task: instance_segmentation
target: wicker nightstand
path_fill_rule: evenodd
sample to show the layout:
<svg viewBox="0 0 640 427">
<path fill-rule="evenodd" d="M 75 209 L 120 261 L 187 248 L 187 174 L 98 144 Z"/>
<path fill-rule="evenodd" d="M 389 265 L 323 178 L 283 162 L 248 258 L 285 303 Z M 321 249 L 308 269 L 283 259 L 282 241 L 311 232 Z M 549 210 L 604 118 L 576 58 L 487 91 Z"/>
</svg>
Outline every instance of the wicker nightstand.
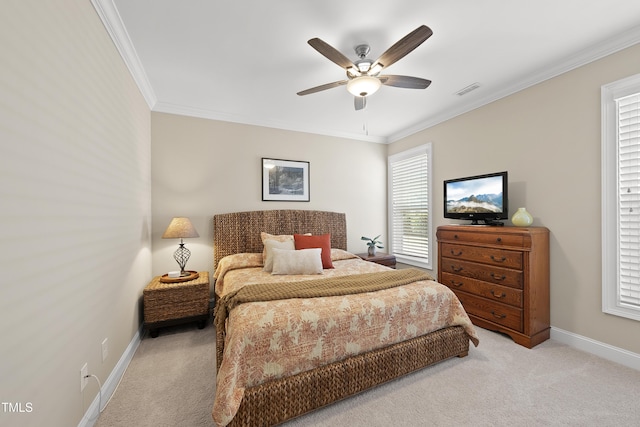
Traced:
<svg viewBox="0 0 640 427">
<path fill-rule="evenodd" d="M 359 257 L 364 260 L 380 264 L 392 268 L 396 268 L 396 259 L 394 255 L 380 252 L 377 252 L 376 255 L 370 256 L 366 253 L 355 254 Z"/>
<path fill-rule="evenodd" d="M 158 328 L 186 322 L 197 322 L 200 329 L 205 327 L 209 317 L 209 302 L 210 292 L 208 271 L 198 273 L 199 277 L 189 281 L 174 283 L 164 283 L 160 281 L 162 276 L 157 276 L 147 285 L 143 291 L 144 328 L 150 331 L 151 337 L 158 337 Z"/>
</svg>

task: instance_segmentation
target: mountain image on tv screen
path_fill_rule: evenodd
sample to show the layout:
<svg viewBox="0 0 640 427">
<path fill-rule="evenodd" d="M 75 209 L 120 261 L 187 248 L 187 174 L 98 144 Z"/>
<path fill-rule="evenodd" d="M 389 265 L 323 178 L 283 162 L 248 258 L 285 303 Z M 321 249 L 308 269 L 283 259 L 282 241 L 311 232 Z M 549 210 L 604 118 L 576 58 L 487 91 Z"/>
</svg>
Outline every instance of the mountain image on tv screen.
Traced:
<svg viewBox="0 0 640 427">
<path fill-rule="evenodd" d="M 499 213 L 503 211 L 502 177 L 497 176 L 465 181 L 448 183 L 447 188 L 447 212 L 452 213 Z"/>
</svg>

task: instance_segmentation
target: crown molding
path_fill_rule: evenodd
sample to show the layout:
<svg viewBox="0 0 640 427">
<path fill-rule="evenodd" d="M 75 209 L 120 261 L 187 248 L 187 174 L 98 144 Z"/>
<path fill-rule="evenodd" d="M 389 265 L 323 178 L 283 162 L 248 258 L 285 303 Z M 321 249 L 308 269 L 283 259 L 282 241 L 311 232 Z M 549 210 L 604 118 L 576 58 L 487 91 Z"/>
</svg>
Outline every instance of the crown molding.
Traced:
<svg viewBox="0 0 640 427">
<path fill-rule="evenodd" d="M 116 7 L 112 0 L 90 0 L 109 35 L 125 63 L 145 100 L 151 110 L 156 103 L 157 99 L 144 69 Z"/>
<path fill-rule="evenodd" d="M 152 111 L 162 112 L 280 129 L 387 144 L 397 141 L 510 95 L 634 45 L 640 42 L 640 27 L 629 30 L 568 57 L 560 63 L 534 71 L 529 76 L 514 84 L 475 100 L 439 113 L 393 134 L 386 136 L 375 136 L 346 132 L 338 132 L 325 129 L 297 126 L 290 123 L 256 120 L 247 117 L 205 110 L 158 101 L 147 75 L 128 34 L 113 0 L 90 0 L 147 103 Z"/>
<path fill-rule="evenodd" d="M 313 128 L 306 126 L 297 126 L 289 122 L 285 122 L 264 120 L 257 120 L 244 116 L 208 110 L 164 102 L 157 102 L 153 109 L 154 112 L 159 112 L 222 121 L 292 131 L 357 140 L 384 144 L 388 142 L 385 137 L 376 136 L 346 132 L 337 132 L 322 128 Z"/>
<path fill-rule="evenodd" d="M 542 82 L 580 67 L 634 45 L 640 43 L 640 26 L 621 33 L 614 37 L 592 46 L 568 57 L 560 63 L 537 70 L 515 84 L 476 100 L 442 112 L 392 135 L 388 136 L 388 143 L 394 142 L 473 110 Z"/>
</svg>

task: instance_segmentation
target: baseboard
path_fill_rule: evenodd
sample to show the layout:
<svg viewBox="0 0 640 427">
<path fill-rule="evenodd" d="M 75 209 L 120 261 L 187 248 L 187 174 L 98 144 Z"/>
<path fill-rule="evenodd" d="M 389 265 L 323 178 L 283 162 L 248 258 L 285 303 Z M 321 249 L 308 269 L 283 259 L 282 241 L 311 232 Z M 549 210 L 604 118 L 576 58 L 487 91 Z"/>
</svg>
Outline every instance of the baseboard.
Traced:
<svg viewBox="0 0 640 427">
<path fill-rule="evenodd" d="M 104 406 L 109 400 L 115 391 L 120 381 L 131 361 L 141 341 L 142 326 L 136 333 L 109 376 L 102 386 L 102 405 Z M 99 418 L 100 404 L 100 395 L 98 394 L 89 407 L 77 427 L 93 427 Z"/>
<path fill-rule="evenodd" d="M 640 371 L 640 354 L 638 354 L 616 347 L 570 332 L 552 326 L 551 331 L 551 339 L 555 340 L 577 349 L 593 354 L 597 356 L 628 367 Z"/>
<path fill-rule="evenodd" d="M 551 339 L 555 340 L 569 346 L 595 355 L 611 361 L 631 368 L 640 371 L 640 355 L 623 349 L 599 342 L 589 338 L 554 327 L 551 327 Z M 111 398 L 134 355 L 141 341 L 142 327 L 136 333 L 125 351 L 102 387 L 103 396 L 102 397 L 103 405 Z M 77 427 L 93 427 L 98 418 L 99 412 L 100 397 L 97 395 L 81 420 Z"/>
</svg>

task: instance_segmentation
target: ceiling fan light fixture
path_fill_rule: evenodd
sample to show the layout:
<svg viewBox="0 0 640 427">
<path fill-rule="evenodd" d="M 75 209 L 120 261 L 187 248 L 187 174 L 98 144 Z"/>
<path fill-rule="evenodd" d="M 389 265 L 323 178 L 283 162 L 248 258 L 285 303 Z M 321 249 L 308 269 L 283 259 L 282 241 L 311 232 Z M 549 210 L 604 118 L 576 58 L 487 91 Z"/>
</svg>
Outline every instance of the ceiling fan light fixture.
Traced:
<svg viewBox="0 0 640 427">
<path fill-rule="evenodd" d="M 381 87 L 381 82 L 378 78 L 370 76 L 363 76 L 354 78 L 347 83 L 347 89 L 352 95 L 357 96 L 365 97 L 371 95 L 377 91 Z"/>
<path fill-rule="evenodd" d="M 379 63 L 376 63 L 369 69 L 368 74 L 371 75 L 376 75 L 382 71 L 383 67 L 384 66 Z"/>
<path fill-rule="evenodd" d="M 371 60 L 365 59 L 364 59 L 357 61 L 355 64 L 360 73 L 365 74 L 363 73 L 368 73 L 371 68 L 373 64 Z"/>
<path fill-rule="evenodd" d="M 350 79 L 361 76 L 362 75 L 359 70 L 355 67 L 350 67 L 346 69 L 347 75 L 348 78 Z"/>
</svg>

